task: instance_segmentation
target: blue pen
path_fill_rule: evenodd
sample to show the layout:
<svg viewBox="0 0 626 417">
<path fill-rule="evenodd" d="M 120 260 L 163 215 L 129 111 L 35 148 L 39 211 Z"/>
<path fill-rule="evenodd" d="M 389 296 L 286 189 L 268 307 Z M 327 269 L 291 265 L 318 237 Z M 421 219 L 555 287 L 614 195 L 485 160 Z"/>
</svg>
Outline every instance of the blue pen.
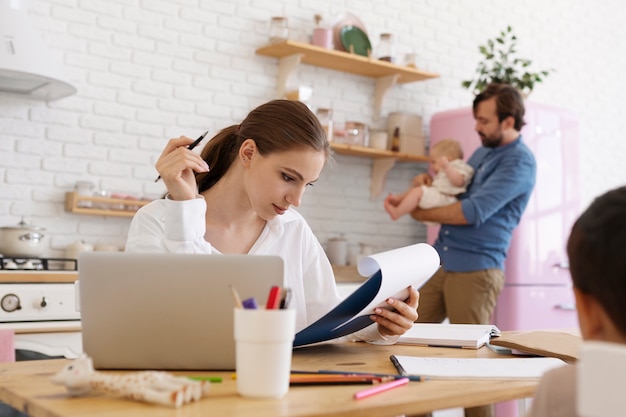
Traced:
<svg viewBox="0 0 626 417">
<path fill-rule="evenodd" d="M 258 305 L 255 298 L 253 297 L 242 301 L 243 308 L 248 309 L 257 309 L 258 307 Z"/>
</svg>

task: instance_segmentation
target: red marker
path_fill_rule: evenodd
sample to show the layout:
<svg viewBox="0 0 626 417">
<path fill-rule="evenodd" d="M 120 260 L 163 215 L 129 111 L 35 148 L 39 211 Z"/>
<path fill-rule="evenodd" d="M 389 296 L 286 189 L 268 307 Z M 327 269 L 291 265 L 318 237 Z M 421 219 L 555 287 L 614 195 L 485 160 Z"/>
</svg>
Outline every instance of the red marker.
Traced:
<svg viewBox="0 0 626 417">
<path fill-rule="evenodd" d="M 281 288 L 277 286 L 272 286 L 269 293 L 266 305 L 266 309 L 278 309 L 280 304 L 281 296 Z"/>
</svg>

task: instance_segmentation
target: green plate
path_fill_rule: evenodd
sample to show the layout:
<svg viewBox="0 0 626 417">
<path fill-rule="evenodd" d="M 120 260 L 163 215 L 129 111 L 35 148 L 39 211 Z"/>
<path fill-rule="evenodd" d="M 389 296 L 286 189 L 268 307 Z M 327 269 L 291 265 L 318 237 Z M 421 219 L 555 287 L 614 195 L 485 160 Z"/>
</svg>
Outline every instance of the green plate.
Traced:
<svg viewBox="0 0 626 417">
<path fill-rule="evenodd" d="M 367 57 L 372 49 L 369 39 L 366 33 L 358 27 L 350 25 L 348 25 L 341 28 L 340 35 L 340 39 L 344 48 L 349 52 L 353 51 L 356 54 Z"/>
</svg>

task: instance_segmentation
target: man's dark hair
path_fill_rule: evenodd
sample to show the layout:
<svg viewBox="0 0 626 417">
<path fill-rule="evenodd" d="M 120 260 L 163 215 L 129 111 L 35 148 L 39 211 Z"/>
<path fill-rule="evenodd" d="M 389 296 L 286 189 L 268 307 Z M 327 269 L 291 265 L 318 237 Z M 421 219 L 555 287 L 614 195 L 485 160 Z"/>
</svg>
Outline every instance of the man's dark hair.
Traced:
<svg viewBox="0 0 626 417">
<path fill-rule="evenodd" d="M 495 97 L 496 101 L 496 110 L 499 122 L 501 122 L 511 115 L 515 121 L 514 127 L 519 132 L 525 124 L 524 118 L 525 110 L 523 99 L 520 93 L 516 88 L 504 83 L 491 83 L 480 93 L 476 96 L 473 102 L 473 110 L 475 116 L 479 102 L 481 102 Z"/>
</svg>

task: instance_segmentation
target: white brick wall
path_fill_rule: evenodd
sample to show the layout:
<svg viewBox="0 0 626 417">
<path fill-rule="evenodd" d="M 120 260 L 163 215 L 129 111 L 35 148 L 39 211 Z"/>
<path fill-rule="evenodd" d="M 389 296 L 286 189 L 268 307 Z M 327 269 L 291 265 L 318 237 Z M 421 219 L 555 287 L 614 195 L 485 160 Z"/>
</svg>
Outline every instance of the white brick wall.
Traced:
<svg viewBox="0 0 626 417">
<path fill-rule="evenodd" d="M 363 20 L 375 47 L 380 32 L 393 32 L 397 42 L 397 54 L 416 51 L 420 68 L 441 74 L 439 79 L 395 86 L 384 99 L 383 112 L 406 111 L 422 114 L 427 134 L 428 122 L 434 112 L 469 105 L 472 95 L 458 85 L 471 76 L 479 58 L 477 46 L 511 23 L 519 39 L 519 52 L 535 61 L 535 69 L 554 67 L 557 71 L 531 95 L 531 100 L 572 109 L 581 117 L 581 174 L 584 204 L 608 188 L 626 183 L 623 160 L 626 155 L 626 142 L 620 137 L 621 106 L 626 95 L 626 59 L 624 51 L 626 7 L 618 0 L 600 2 L 556 0 L 497 1 L 407 0 L 382 1 L 367 0 L 305 1 L 211 0 L 112 1 L 30 0 L 29 15 L 79 91 L 77 95 L 48 103 L 0 93 L 0 226 L 16 224 L 21 217 L 48 229 L 50 255 L 62 255 L 63 248 L 79 237 L 91 243 L 108 242 L 123 246 L 129 220 L 122 218 L 82 216 L 64 212 L 63 196 L 79 180 L 91 180 L 101 189 L 144 195 L 160 195 L 164 186 L 154 183 L 154 164 L 167 139 L 183 134 L 193 136 L 209 128 L 212 133 L 241 119 L 253 107 L 275 96 L 277 60 L 255 55 L 254 50 L 266 42 L 270 16 L 287 15 L 292 39 L 306 42 L 314 26 L 313 13 L 322 13 L 328 20 L 349 10 Z M 382 208 L 382 196 L 372 201 L 369 197 L 370 159 L 339 156 L 317 185 L 306 193 L 302 210 L 321 241 L 343 232 L 354 248 L 358 242 L 368 242 L 383 250 L 425 240 L 425 227 L 407 218 L 392 223 Z M 358 120 L 373 123 L 374 80 L 301 64 L 288 85 L 308 85 L 314 88 L 312 108 L 333 106 L 337 121 Z M 389 174 L 383 194 L 404 189 L 414 174 L 425 168 L 424 164 L 398 163 Z"/>
</svg>

